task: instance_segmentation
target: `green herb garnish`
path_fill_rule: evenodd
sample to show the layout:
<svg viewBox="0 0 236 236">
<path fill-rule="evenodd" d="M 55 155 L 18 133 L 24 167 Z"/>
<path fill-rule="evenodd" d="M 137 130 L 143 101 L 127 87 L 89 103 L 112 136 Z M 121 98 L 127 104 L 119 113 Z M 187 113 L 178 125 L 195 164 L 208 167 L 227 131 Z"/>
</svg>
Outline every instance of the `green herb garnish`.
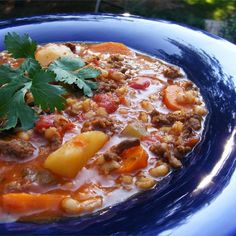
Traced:
<svg viewBox="0 0 236 236">
<path fill-rule="evenodd" d="M 8 64 L 0 65 L 0 119 L 5 120 L 4 125 L 0 127 L 0 131 L 14 128 L 19 124 L 22 129 L 25 130 L 32 128 L 37 117 L 35 110 L 25 102 L 25 96 L 27 92 L 31 92 L 34 100 L 34 104 L 45 110 L 50 110 L 52 113 L 56 109 L 60 111 L 64 108 L 65 100 L 62 96 L 65 91 L 61 84 L 76 84 L 80 90 L 81 89 L 86 96 L 92 96 L 93 94 L 92 89 L 97 89 L 97 83 L 90 80 L 97 77 L 102 72 L 90 66 L 86 66 L 84 61 L 78 57 L 62 57 L 55 61 L 46 69 L 41 67 L 41 65 L 35 59 L 35 52 L 37 48 L 37 43 L 30 38 L 27 34 L 20 36 L 15 33 L 8 33 L 5 37 L 5 45 L 8 52 L 15 58 L 25 58 L 25 61 L 16 69 L 11 68 Z M 55 85 L 51 82 L 55 82 L 59 81 L 61 85 Z"/>
<path fill-rule="evenodd" d="M 96 89 L 97 87 L 97 83 L 92 81 L 86 79 L 88 79 L 95 78 L 100 75 L 100 71 L 92 67 L 85 67 L 84 68 L 85 64 L 81 58 L 66 57 L 62 57 L 54 62 L 49 66 L 49 70 L 53 71 L 56 75 L 56 81 L 60 81 L 65 83 L 68 84 L 74 84 L 78 86 L 78 88 L 82 89 L 84 94 L 85 95 L 91 97 L 93 94 L 92 89 Z"/>
<path fill-rule="evenodd" d="M 34 58 L 34 54 L 37 47 L 37 43 L 30 38 L 27 34 L 25 34 L 22 36 L 18 35 L 18 34 L 14 32 L 12 33 L 8 33 L 5 37 L 5 38 L 4 42 L 7 50 L 11 53 L 14 58 Z"/>
<path fill-rule="evenodd" d="M 2 85 L 0 88 L 0 117 L 6 120 L 4 127 L 1 127 L 0 130 L 5 130 L 16 127 L 19 120 L 22 130 L 26 130 L 33 127 L 34 122 L 37 118 L 35 111 L 25 101 L 25 96 L 27 92 L 32 92 L 34 99 L 35 104 L 40 106 L 43 110 L 49 109 L 54 112 L 55 108 L 62 110 L 64 102 L 64 98 L 60 96 L 64 91 L 63 87 L 56 85 L 52 85 L 48 83 L 54 80 L 55 75 L 50 72 L 45 71 L 38 69 L 33 70 L 31 64 L 24 63 L 17 69 L 13 69 L 5 64 L 0 66 L 0 84 Z M 6 76 L 2 77 L 3 73 Z"/>
</svg>

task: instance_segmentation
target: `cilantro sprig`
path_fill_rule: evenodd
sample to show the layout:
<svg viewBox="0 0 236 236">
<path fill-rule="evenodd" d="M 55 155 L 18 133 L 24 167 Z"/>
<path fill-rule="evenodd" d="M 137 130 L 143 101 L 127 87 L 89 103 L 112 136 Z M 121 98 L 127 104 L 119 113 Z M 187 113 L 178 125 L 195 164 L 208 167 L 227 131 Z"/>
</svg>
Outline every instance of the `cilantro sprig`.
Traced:
<svg viewBox="0 0 236 236">
<path fill-rule="evenodd" d="M 100 71 L 90 66 L 86 67 L 84 67 L 85 65 L 84 61 L 80 58 L 66 57 L 62 57 L 54 62 L 49 66 L 49 70 L 53 71 L 56 75 L 56 81 L 60 81 L 65 83 L 68 84 L 74 84 L 78 86 L 78 88 L 82 89 L 84 94 L 85 95 L 91 97 L 93 94 L 92 89 L 96 89 L 97 87 L 97 83 L 87 79 L 95 78 L 100 75 Z"/>
<path fill-rule="evenodd" d="M 49 110 L 53 112 L 56 110 L 60 111 L 64 108 L 65 100 L 62 95 L 66 92 L 62 85 L 65 84 L 74 84 L 83 91 L 84 95 L 88 96 L 92 96 L 93 94 L 92 90 L 97 88 L 97 83 L 91 80 L 100 75 L 100 71 L 90 66 L 86 66 L 85 62 L 80 57 L 62 57 L 55 61 L 47 68 L 42 68 L 40 64 L 35 59 L 35 52 L 37 48 L 37 43 L 26 34 L 22 36 L 15 33 L 8 33 L 4 40 L 6 48 L 13 58 L 25 58 L 24 62 L 16 69 L 7 64 L 0 65 L 0 119 L 6 122 L 0 127 L 0 131 L 7 130 L 19 126 L 21 129 L 26 130 L 32 128 L 37 117 L 34 107 L 31 106 L 26 103 L 25 98 L 26 94 L 30 92 L 32 94 L 34 101 L 34 106 L 38 106 L 44 110 Z M 56 85 L 55 82 L 60 82 L 61 85 Z"/>
<path fill-rule="evenodd" d="M 27 34 L 25 34 L 22 36 L 18 35 L 18 34 L 14 32 L 12 33 L 8 33 L 6 34 L 4 42 L 7 49 L 12 55 L 15 58 L 34 58 L 34 54 L 37 48 L 37 43 L 30 38 Z"/>
<path fill-rule="evenodd" d="M 41 69 L 32 69 L 31 64 L 24 63 L 17 69 L 13 69 L 8 65 L 4 64 L 0 66 L 0 84 L 2 85 L 0 88 L 0 117 L 6 120 L 4 126 L 0 128 L 0 130 L 7 130 L 16 127 L 19 120 L 22 129 L 25 130 L 32 128 L 35 120 L 37 119 L 37 115 L 33 108 L 28 105 L 25 101 L 25 96 L 27 92 L 31 92 L 34 98 L 35 104 L 40 106 L 43 110 L 49 109 L 54 112 L 55 108 L 62 110 L 64 102 L 64 98 L 61 96 L 64 92 L 63 87 L 56 85 L 52 85 L 48 83 L 54 80 L 54 76 L 51 72 L 45 71 Z M 26 74 L 30 75 L 32 76 L 26 76 Z M 5 73 L 4 77 L 1 76 Z"/>
</svg>

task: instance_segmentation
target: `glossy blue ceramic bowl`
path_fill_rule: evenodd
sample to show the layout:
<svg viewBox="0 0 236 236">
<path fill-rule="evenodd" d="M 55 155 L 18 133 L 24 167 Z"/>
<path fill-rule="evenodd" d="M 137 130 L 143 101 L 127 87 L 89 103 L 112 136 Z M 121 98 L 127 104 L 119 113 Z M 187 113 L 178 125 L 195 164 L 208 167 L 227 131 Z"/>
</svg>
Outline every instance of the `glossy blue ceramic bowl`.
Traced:
<svg viewBox="0 0 236 236">
<path fill-rule="evenodd" d="M 200 89 L 210 112 L 207 118 L 202 141 L 186 159 L 185 168 L 175 172 L 167 179 L 154 189 L 139 194 L 120 204 L 85 217 L 63 219 L 58 222 L 40 224 L 36 223 L 17 223 L 0 224 L 0 235 L 43 235 L 159 235 L 193 235 L 210 236 L 236 235 L 236 190 L 235 153 L 236 95 L 236 46 L 218 37 L 199 30 L 163 21 L 148 20 L 136 17 L 129 17 L 110 15 L 79 15 L 73 16 L 62 15 L 58 16 L 43 16 L 30 18 L 16 19 L 0 22 L 0 49 L 3 50 L 3 37 L 7 32 L 12 31 L 19 33 L 27 33 L 40 43 L 44 43 L 56 41 L 87 41 L 91 42 L 110 41 L 117 41 L 148 54 L 160 58 L 183 68 L 190 78 Z"/>
</svg>

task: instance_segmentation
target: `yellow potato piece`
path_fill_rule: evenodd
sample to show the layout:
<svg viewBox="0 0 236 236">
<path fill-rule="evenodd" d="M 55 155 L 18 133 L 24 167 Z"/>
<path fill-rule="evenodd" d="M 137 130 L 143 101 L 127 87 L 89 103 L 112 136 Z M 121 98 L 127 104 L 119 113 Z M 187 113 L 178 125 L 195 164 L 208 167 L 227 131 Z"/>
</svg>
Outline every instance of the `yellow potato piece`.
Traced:
<svg viewBox="0 0 236 236">
<path fill-rule="evenodd" d="M 108 136 L 104 133 L 100 131 L 88 131 L 90 132 L 85 132 L 78 135 L 73 138 L 64 144 L 58 149 L 52 153 L 48 156 L 44 163 L 44 167 L 48 169 L 54 173 L 62 176 L 71 178 L 75 177 L 80 170 L 84 167 L 89 159 L 95 155 L 98 150 L 102 148 L 104 144 L 108 141 Z"/>
<path fill-rule="evenodd" d="M 140 138 L 145 135 L 147 135 L 147 132 L 144 126 L 141 124 L 137 122 L 136 122 L 129 124 L 126 126 L 122 132 L 123 135 L 128 136 L 139 138 Z"/>
<path fill-rule="evenodd" d="M 40 63 L 42 67 L 45 67 L 49 65 L 50 63 L 63 56 L 72 56 L 74 55 L 70 49 L 64 45 L 59 45 L 51 43 L 50 43 L 48 44 L 47 44 L 38 49 L 35 54 L 35 59 Z"/>
</svg>

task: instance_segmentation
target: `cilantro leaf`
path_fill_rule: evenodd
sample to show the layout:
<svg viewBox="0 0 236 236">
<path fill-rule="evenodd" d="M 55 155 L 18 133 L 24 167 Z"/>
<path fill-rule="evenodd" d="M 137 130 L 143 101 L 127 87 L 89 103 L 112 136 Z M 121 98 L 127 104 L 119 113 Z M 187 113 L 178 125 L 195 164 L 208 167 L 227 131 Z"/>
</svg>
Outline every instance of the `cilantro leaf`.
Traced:
<svg viewBox="0 0 236 236">
<path fill-rule="evenodd" d="M 9 82 L 14 78 L 18 76 L 18 72 L 12 68 L 11 69 L 10 65 L 6 64 L 2 64 L 1 66 L 0 64 L 0 86 L 2 86 L 4 84 Z"/>
<path fill-rule="evenodd" d="M 75 81 L 75 83 L 78 87 L 78 88 L 82 89 L 84 94 L 89 97 L 92 97 L 93 95 L 92 88 L 98 88 L 95 86 L 91 87 L 91 84 L 87 82 L 91 82 L 91 81 L 87 81 L 82 79 L 79 79 Z M 93 82 L 92 83 L 96 84 L 97 83 Z"/>
<path fill-rule="evenodd" d="M 85 66 L 85 62 L 79 57 L 64 56 L 66 57 L 62 57 L 55 61 L 53 63 L 50 67 L 53 68 L 60 68 L 64 70 L 73 71 L 74 71 L 84 66 Z"/>
<path fill-rule="evenodd" d="M 8 33 L 5 37 L 5 38 L 4 42 L 7 50 L 12 54 L 14 58 L 34 58 L 34 54 L 36 50 L 37 46 L 37 43 L 30 38 L 27 34 L 25 34 L 21 36 L 14 32 L 10 33 L 9 31 Z"/>
<path fill-rule="evenodd" d="M 17 91 L 25 87 L 25 83 L 26 83 L 29 81 L 24 79 L 26 78 L 22 77 L 18 77 L 20 78 L 16 78 L 3 86 L 0 89 L 0 98 L 1 96 L 0 103 L 0 115 L 2 110 L 6 105 L 7 107 L 8 102 L 14 95 Z"/>
<path fill-rule="evenodd" d="M 29 80 L 23 77 L 18 77 L 20 78 L 16 78 L 9 83 L 4 86 L 0 88 L 0 98 L 1 96 L 0 105 L 0 117 L 5 119 L 7 121 L 6 122 L 3 127 L 0 128 L 0 130 L 6 130 L 12 128 L 14 128 L 17 124 L 18 120 L 20 121 L 22 129 L 26 130 L 32 127 L 36 117 L 34 110 L 28 106 L 25 102 L 24 97 L 30 82 L 29 81 Z"/>
<path fill-rule="evenodd" d="M 64 106 L 64 98 L 60 96 L 64 91 L 60 86 L 49 84 L 50 82 L 55 81 L 55 76 L 52 72 L 48 72 L 39 68 L 41 68 L 34 59 L 27 59 L 18 69 L 14 69 L 7 65 L 0 66 L 0 118 L 4 121 L 4 125 L 0 127 L 0 131 L 7 130 L 16 127 L 19 122 L 21 127 L 24 130 L 26 130 L 33 127 L 34 122 L 37 117 L 35 112 L 25 101 L 25 94 L 30 91 L 32 92 L 34 98 L 35 104 L 41 106 L 43 110 L 48 108 L 52 111 L 56 109 L 61 110 Z M 25 77 L 28 75 L 30 77 Z"/>
<path fill-rule="evenodd" d="M 85 79 L 92 79 L 97 77 L 101 72 L 98 70 L 92 67 L 86 67 L 82 68 L 85 64 L 81 58 L 77 57 L 78 58 L 68 57 L 61 57 L 50 65 L 48 69 L 56 74 L 56 81 L 60 81 L 66 84 L 74 84 L 78 86 L 78 88 L 82 89 L 84 94 L 87 96 L 91 97 L 93 94 L 92 89 L 96 89 L 97 87 L 97 83 Z"/>
<path fill-rule="evenodd" d="M 27 58 L 21 65 L 19 69 L 21 71 L 24 73 L 28 73 L 28 74 L 30 77 L 34 75 L 34 73 L 36 73 L 39 69 L 40 71 L 41 67 L 39 63 L 39 62 L 34 59 L 30 58 Z"/>
<path fill-rule="evenodd" d="M 88 80 L 86 80 L 86 84 L 92 89 L 97 89 L 98 87 L 98 83 Z"/>
<path fill-rule="evenodd" d="M 90 66 L 83 68 L 76 73 L 77 76 L 82 79 L 88 79 L 95 78 L 101 74 L 101 72 L 99 70 L 94 68 Z"/>
<path fill-rule="evenodd" d="M 30 89 L 33 95 L 35 104 L 41 106 L 43 110 L 49 109 L 52 113 L 56 107 L 59 111 L 64 108 L 65 100 L 62 96 L 59 96 L 64 93 L 65 93 L 65 91 L 61 86 L 48 84 L 53 81 L 54 81 L 55 76 L 52 72 L 41 70 L 37 72 L 36 72 L 32 78 L 32 85 Z"/>
<path fill-rule="evenodd" d="M 37 115 L 33 108 L 28 105 L 25 100 L 26 93 L 31 92 L 34 99 L 34 104 L 40 106 L 44 111 L 49 109 L 52 113 L 56 109 L 60 111 L 64 108 L 65 100 L 61 95 L 66 91 L 61 86 L 53 84 L 51 82 L 59 81 L 65 84 L 75 84 L 82 90 L 86 96 L 92 96 L 93 94 L 92 90 L 98 87 L 96 82 L 90 80 L 88 79 L 93 79 L 100 75 L 100 71 L 90 66 L 85 67 L 85 62 L 79 57 L 62 57 L 52 63 L 51 64 L 48 69 L 43 69 L 39 63 L 35 59 L 35 52 L 37 48 L 37 43 L 30 38 L 27 34 L 21 36 L 13 32 L 6 35 L 4 40 L 6 48 L 13 58 L 25 58 L 25 61 L 16 69 L 6 64 L 0 65 L 0 117 L 4 124 L 0 127 L 0 131 L 15 128 L 19 123 L 21 128 L 25 130 L 33 127 L 34 122 L 37 118 Z"/>
<path fill-rule="evenodd" d="M 77 78 L 77 77 L 72 71 L 68 71 L 63 69 L 59 67 L 54 66 L 54 62 L 49 68 L 49 72 L 50 71 L 54 72 L 56 76 L 55 80 L 58 81 L 63 82 L 68 84 L 72 84 L 76 82 Z"/>
<path fill-rule="evenodd" d="M 66 57 L 59 58 L 59 59 L 55 61 L 49 66 L 49 70 L 53 71 L 56 75 L 56 81 L 59 81 L 64 82 L 68 84 L 72 84 L 76 82 L 77 78 L 77 76 L 72 72 L 79 69 L 85 65 L 84 61 L 80 58 L 70 57 L 66 56 Z"/>
<path fill-rule="evenodd" d="M 10 99 L 7 105 L 5 108 L 4 112 L 7 116 L 6 122 L 4 126 L 0 130 L 8 130 L 8 129 L 16 127 L 19 119 L 21 126 L 22 130 L 27 130 L 33 127 L 34 122 L 37 118 L 35 111 L 25 103 L 25 99 L 24 99 L 26 91 L 27 90 L 21 90 L 17 91 Z"/>
</svg>

